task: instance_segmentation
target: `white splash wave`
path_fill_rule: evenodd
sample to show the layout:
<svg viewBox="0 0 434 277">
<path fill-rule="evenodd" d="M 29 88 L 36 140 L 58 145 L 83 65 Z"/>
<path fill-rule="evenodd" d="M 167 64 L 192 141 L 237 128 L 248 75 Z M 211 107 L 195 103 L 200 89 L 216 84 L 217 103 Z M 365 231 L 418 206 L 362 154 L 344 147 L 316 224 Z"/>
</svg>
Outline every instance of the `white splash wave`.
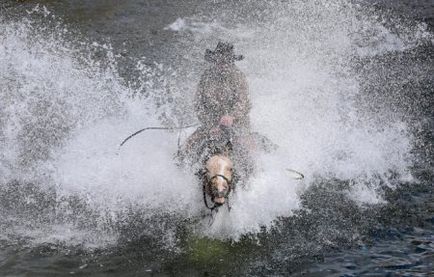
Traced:
<svg viewBox="0 0 434 277">
<path fill-rule="evenodd" d="M 211 236 L 236 238 L 247 232 L 256 232 L 262 225 L 269 226 L 278 216 L 288 216 L 299 207 L 299 194 L 317 178 L 335 178 L 352 181 L 354 185 L 353 194 L 364 203 L 378 203 L 382 199 L 372 190 L 367 190 L 362 187 L 366 181 L 378 179 L 392 171 L 408 177 L 408 168 L 411 164 L 411 136 L 403 122 L 385 122 L 379 125 L 374 114 L 368 114 L 358 109 L 356 97 L 360 92 L 356 76 L 349 72 L 351 56 L 381 51 L 401 50 L 410 45 L 403 40 L 393 44 L 397 47 L 390 47 L 388 42 L 377 41 L 381 47 L 376 49 L 360 48 L 353 36 L 355 26 L 376 30 L 379 26 L 364 17 L 354 24 L 352 17 L 356 11 L 333 5 L 318 7 L 311 3 L 299 3 L 291 8 L 281 6 L 271 24 L 241 23 L 236 26 L 215 27 L 216 21 L 194 23 L 194 33 L 200 40 L 182 42 L 186 49 L 206 49 L 219 38 L 231 38 L 247 58 L 238 65 L 247 73 L 250 85 L 253 107 L 251 114 L 255 130 L 266 135 L 280 147 L 277 153 L 258 155 L 258 170 L 245 189 L 239 189 L 233 198 L 232 213 L 219 212 L 214 224 L 202 232 Z M 78 49 L 67 41 L 67 33 L 47 37 L 45 32 L 22 23 L 0 23 L 0 98 L 4 106 L 0 112 L 2 145 L 1 184 L 16 179 L 38 183 L 42 186 L 55 186 L 59 196 L 77 195 L 90 204 L 95 211 L 102 210 L 116 213 L 132 205 L 154 211 L 162 210 L 180 213 L 186 217 L 198 215 L 202 207 L 200 187 L 191 172 L 181 170 L 174 164 L 173 155 L 176 151 L 176 134 L 151 130 L 135 138 L 119 151 L 118 144 L 130 133 L 145 126 L 160 125 L 152 95 L 148 99 L 130 98 L 134 90 L 125 84 L 116 71 L 115 59 L 107 46 L 83 42 L 88 48 Z M 102 47 L 108 54 L 109 68 L 86 56 L 92 47 Z M 299 170 L 307 175 L 303 183 L 290 180 L 283 170 L 288 167 Z M 167 27 L 174 31 L 183 31 L 188 24 L 180 20 Z M 195 87 L 197 76 L 174 85 Z M 161 92 L 142 80 L 141 88 L 145 87 L 156 95 Z M 153 78 L 149 68 L 141 68 L 146 76 Z M 174 68 L 182 76 L 184 68 Z M 382 28 L 381 33 L 389 36 L 387 29 Z M 219 22 L 226 21 L 223 15 Z"/>
</svg>

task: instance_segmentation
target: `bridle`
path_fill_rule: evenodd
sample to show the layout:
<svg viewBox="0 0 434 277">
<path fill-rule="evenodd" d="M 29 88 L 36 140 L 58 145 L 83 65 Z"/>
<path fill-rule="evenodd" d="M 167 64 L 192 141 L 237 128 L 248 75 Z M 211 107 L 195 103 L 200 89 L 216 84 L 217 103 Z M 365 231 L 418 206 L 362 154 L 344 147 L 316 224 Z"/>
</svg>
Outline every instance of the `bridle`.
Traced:
<svg viewBox="0 0 434 277">
<path fill-rule="evenodd" d="M 214 175 L 209 178 L 205 176 L 203 176 L 207 173 L 206 172 L 202 173 L 202 178 L 205 178 L 202 186 L 204 205 L 212 212 L 224 204 L 216 203 L 214 201 L 213 206 L 210 206 L 207 200 L 206 191 L 207 190 L 206 186 L 211 184 L 211 181 L 216 178 L 220 177 L 220 178 L 224 179 L 228 186 L 228 189 L 224 196 L 225 200 L 226 199 L 225 203 L 227 203 L 229 212 L 231 208 L 229 204 L 229 195 L 232 189 L 232 183 L 226 176 L 219 174 Z"/>
<path fill-rule="evenodd" d="M 208 182 L 210 182 L 214 179 L 218 177 L 220 177 L 225 180 L 229 187 L 229 189 L 231 185 L 231 181 L 225 176 L 220 174 L 217 174 L 208 179 Z"/>
</svg>

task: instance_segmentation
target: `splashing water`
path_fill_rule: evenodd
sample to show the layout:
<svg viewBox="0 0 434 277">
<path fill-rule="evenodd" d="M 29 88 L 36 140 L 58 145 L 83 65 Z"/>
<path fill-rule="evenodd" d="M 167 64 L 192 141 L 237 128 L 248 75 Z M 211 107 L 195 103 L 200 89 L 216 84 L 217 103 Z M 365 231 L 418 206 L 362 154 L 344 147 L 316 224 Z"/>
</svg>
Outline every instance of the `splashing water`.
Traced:
<svg viewBox="0 0 434 277">
<path fill-rule="evenodd" d="M 274 4 L 273 8 L 235 23 L 230 20 L 233 14 L 215 16 L 199 15 L 177 20 L 177 28 L 165 28 L 171 32 L 180 32 L 179 51 L 186 59 L 178 65 L 147 67 L 138 56 L 135 69 L 143 75 L 132 84 L 124 80 L 117 72 L 117 57 L 110 46 L 81 40 L 71 43 L 71 33 L 60 23 L 51 29 L 27 19 L 16 22 L 0 21 L 0 120 L 1 161 L 0 170 L 3 197 L 11 199 L 10 188 L 19 184 L 32 184 L 36 188 L 12 194 L 19 201 L 46 203 L 50 210 L 23 212 L 8 216 L 5 222 L 14 222 L 15 226 L 8 235 L 16 234 L 28 218 L 35 217 L 33 232 L 21 230 L 36 241 L 51 240 L 74 244 L 103 245 L 117 241 L 119 224 L 128 226 L 132 212 L 149 219 L 164 214 L 171 214 L 178 218 L 194 218 L 200 216 L 202 207 L 200 187 L 192 173 L 177 167 L 172 159 L 176 149 L 177 134 L 166 132 L 149 132 L 137 137 L 120 150 L 117 145 L 129 134 L 143 127 L 165 124 L 161 114 L 177 123 L 179 115 L 173 111 L 189 105 L 200 71 L 198 57 L 219 39 L 232 40 L 247 59 L 238 65 L 248 75 L 253 106 L 251 115 L 255 130 L 269 137 L 280 148 L 274 153 L 257 155 L 258 170 L 244 189 L 238 190 L 231 201 L 233 205 L 232 212 L 219 212 L 212 226 L 207 225 L 207 219 L 201 221 L 200 234 L 223 239 L 237 239 L 249 232 L 258 232 L 262 226 L 271 226 L 278 217 L 287 217 L 300 207 L 299 196 L 311 185 L 326 178 L 351 182 L 348 194 L 362 203 L 382 203 L 379 182 L 393 186 L 399 180 L 410 180 L 412 135 L 405 122 L 394 116 L 394 111 L 385 109 L 377 113 L 361 108 L 359 97 L 364 76 L 354 68 L 358 58 L 389 52 L 410 49 L 430 36 L 421 24 L 411 29 L 397 26 L 397 33 L 392 33 L 373 16 L 364 13 L 362 8 L 335 1 L 320 4 L 312 2 L 296 1 L 290 5 Z M 288 179 L 284 168 L 292 168 L 302 171 L 307 177 L 302 183 Z M 162 229 L 154 235 L 167 232 L 167 241 L 171 241 L 170 231 L 175 228 L 162 218 L 152 226 Z M 184 67 L 183 63 L 193 61 L 193 67 Z M 104 53 L 103 57 L 95 58 L 95 52 Z M 50 196 L 37 198 L 39 189 L 41 194 Z M 156 231 L 150 227 L 143 233 Z"/>
</svg>

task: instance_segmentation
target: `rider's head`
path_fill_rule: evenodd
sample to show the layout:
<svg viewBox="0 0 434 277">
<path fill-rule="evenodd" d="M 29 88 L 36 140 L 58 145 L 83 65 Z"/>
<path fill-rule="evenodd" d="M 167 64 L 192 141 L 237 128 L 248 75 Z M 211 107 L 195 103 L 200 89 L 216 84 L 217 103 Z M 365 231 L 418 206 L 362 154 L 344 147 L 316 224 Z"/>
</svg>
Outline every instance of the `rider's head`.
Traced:
<svg viewBox="0 0 434 277">
<path fill-rule="evenodd" d="M 205 56 L 205 60 L 214 64 L 219 65 L 231 64 L 235 61 L 239 61 L 245 58 L 241 55 L 235 55 L 234 52 L 234 45 L 230 43 L 226 42 L 219 41 L 214 51 L 210 50 L 211 49 L 206 49 Z"/>
</svg>

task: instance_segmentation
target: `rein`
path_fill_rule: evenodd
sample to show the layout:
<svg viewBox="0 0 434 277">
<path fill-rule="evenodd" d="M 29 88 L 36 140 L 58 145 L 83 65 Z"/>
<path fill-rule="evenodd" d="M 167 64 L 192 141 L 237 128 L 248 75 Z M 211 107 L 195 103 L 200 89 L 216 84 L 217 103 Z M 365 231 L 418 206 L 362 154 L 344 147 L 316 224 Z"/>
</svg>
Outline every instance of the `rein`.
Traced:
<svg viewBox="0 0 434 277">
<path fill-rule="evenodd" d="M 182 126 L 168 127 L 147 127 L 139 130 L 135 132 L 122 141 L 119 147 L 122 147 L 128 140 L 137 135 L 147 130 L 178 130 L 185 129 L 193 127 L 199 126 L 199 124 L 193 124 L 191 125 Z"/>
<path fill-rule="evenodd" d="M 213 203 L 215 204 L 211 207 L 208 203 L 206 196 L 206 192 L 205 183 L 202 188 L 203 188 L 203 197 L 204 203 L 207 209 L 208 208 L 212 213 L 212 211 L 221 206 L 221 204 L 219 204 Z"/>
</svg>

